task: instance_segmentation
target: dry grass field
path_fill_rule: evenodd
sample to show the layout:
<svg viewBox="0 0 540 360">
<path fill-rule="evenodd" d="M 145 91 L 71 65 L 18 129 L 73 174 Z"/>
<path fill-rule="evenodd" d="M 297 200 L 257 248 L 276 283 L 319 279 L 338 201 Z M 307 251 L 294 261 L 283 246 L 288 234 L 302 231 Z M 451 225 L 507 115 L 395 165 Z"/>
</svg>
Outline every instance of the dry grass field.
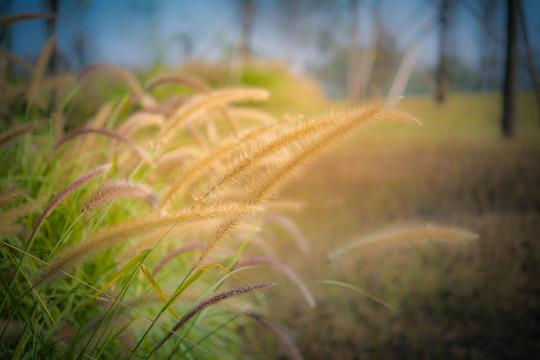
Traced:
<svg viewBox="0 0 540 360">
<path fill-rule="evenodd" d="M 532 358 L 539 355 L 540 315 L 540 152 L 539 124 L 531 97 L 521 97 L 520 137 L 504 141 L 499 134 L 499 99 L 496 95 L 456 94 L 442 106 L 425 97 L 405 98 L 399 107 L 415 114 L 425 124 L 422 128 L 394 125 L 384 125 L 362 132 L 312 168 L 304 178 L 287 191 L 286 197 L 306 204 L 303 213 L 291 214 L 315 248 L 306 259 L 301 260 L 280 242 L 285 263 L 298 263 L 297 271 L 303 273 L 320 300 L 316 310 L 309 309 L 293 297 L 298 292 L 288 291 L 273 304 L 273 313 L 290 329 L 304 357 L 312 359 L 414 359 L 445 358 L 449 359 Z M 466 228 L 479 234 L 479 239 L 465 245 L 437 244 L 392 246 L 350 253 L 328 265 L 315 269 L 312 263 L 323 264 L 329 252 L 359 236 L 383 229 L 404 226 L 411 223 L 433 223 Z M 392 309 L 346 288 L 315 283 L 322 279 L 336 279 L 358 287 L 390 304 Z"/>
<path fill-rule="evenodd" d="M 314 82 L 299 79 L 282 67 L 263 64 L 247 70 L 238 87 L 221 88 L 222 70 L 195 64 L 208 73 L 199 78 L 179 73 L 138 78 L 126 70 L 108 65 L 92 66 L 76 76 L 44 78 L 48 44 L 35 69 L 4 83 L 3 124 L 0 134 L 0 232 L 0 355 L 10 359 L 141 358 L 304 358 L 308 359 L 531 358 L 538 354 L 540 271 L 540 156 L 539 127 L 531 96 L 521 96 L 519 136 L 504 141 L 499 133 L 499 97 L 494 94 L 455 94 L 442 106 L 429 97 L 406 98 L 398 104 L 345 104 L 325 100 Z M 60 104 L 53 111 L 51 89 L 59 88 Z"/>
</svg>

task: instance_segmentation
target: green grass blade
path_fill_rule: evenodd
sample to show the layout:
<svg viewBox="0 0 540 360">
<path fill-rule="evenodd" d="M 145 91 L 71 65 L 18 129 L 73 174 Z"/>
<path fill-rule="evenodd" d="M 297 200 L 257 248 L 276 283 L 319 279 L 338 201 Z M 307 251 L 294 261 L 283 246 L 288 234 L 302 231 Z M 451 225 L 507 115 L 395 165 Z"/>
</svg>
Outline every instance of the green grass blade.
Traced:
<svg viewBox="0 0 540 360">
<path fill-rule="evenodd" d="M 96 298 L 107 289 L 119 280 L 127 271 L 129 269 L 142 258 L 146 256 L 149 251 L 150 250 L 146 250 L 131 260 L 119 271 L 97 292 L 88 300 L 79 307 L 76 311 L 80 310 L 83 308 Z"/>
<path fill-rule="evenodd" d="M 384 306 L 393 310 L 397 310 L 393 306 L 384 301 L 376 296 L 356 286 L 343 282 L 335 280 L 317 280 L 313 281 L 309 281 L 305 283 L 317 283 L 322 284 L 333 285 L 345 288 L 356 292 L 363 295 Z"/>
<path fill-rule="evenodd" d="M 165 295 L 157 282 L 150 273 L 147 268 L 143 263 L 140 268 L 141 268 L 141 270 L 149 281 L 158 294 L 164 304 L 165 304 L 169 303 Z M 178 321 L 180 318 L 171 306 L 167 306 L 169 310 Z"/>
</svg>

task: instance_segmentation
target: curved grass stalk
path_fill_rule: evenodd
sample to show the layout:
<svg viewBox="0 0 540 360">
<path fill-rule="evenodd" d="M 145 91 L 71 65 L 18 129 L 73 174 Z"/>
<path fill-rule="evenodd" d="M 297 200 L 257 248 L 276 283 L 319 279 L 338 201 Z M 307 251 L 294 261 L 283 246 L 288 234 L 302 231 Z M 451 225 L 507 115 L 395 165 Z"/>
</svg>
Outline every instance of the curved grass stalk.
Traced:
<svg viewBox="0 0 540 360">
<path fill-rule="evenodd" d="M 161 269 L 169 262 L 180 254 L 191 251 L 205 248 L 206 244 L 202 242 L 198 242 L 189 244 L 168 253 L 158 264 L 153 271 L 153 275 L 156 276 Z M 223 252 L 230 256 L 234 256 L 235 253 L 227 249 L 223 249 Z"/>
<path fill-rule="evenodd" d="M 114 105 L 112 101 L 108 101 L 110 102 L 107 102 L 103 105 L 101 107 L 93 119 L 88 122 L 87 125 L 88 128 L 103 128 L 106 123 L 114 108 Z"/>
<path fill-rule="evenodd" d="M 28 249 L 30 243 L 33 237 L 39 226 L 45 219 L 58 205 L 61 201 L 72 193 L 76 189 L 85 183 L 111 168 L 113 164 L 107 164 L 102 166 L 101 166 L 78 179 L 69 185 L 63 190 L 58 194 L 55 197 L 49 204 L 39 218 L 35 225 L 29 238 L 26 243 L 25 250 Z"/>
<path fill-rule="evenodd" d="M 239 127 L 235 119 L 231 117 L 229 113 L 227 108 L 223 106 L 216 108 L 216 112 L 222 116 L 232 130 L 233 134 L 238 138 L 240 132 Z"/>
<path fill-rule="evenodd" d="M 183 125 L 183 127 L 198 144 L 202 149 L 208 149 L 209 147 L 208 143 L 204 136 L 201 133 L 193 124 L 189 123 Z"/>
<path fill-rule="evenodd" d="M 189 97 L 178 95 L 173 95 L 161 102 L 155 110 L 158 114 L 163 114 L 169 117 L 172 116 L 177 108 L 187 103 Z"/>
<path fill-rule="evenodd" d="M 106 129 L 101 128 L 97 129 L 91 128 L 83 128 L 72 132 L 64 137 L 55 145 L 55 149 L 59 148 L 68 141 L 77 137 L 82 136 L 93 133 L 107 136 L 115 139 L 125 143 L 135 151 L 140 157 L 151 165 L 153 165 L 153 162 L 149 155 L 138 145 L 130 139 L 114 131 Z"/>
<path fill-rule="evenodd" d="M 162 115 L 145 112 L 138 111 L 129 116 L 118 130 L 118 133 L 129 136 L 137 131 L 142 128 L 150 126 L 154 126 L 161 127 L 164 122 L 164 118 Z"/>
<path fill-rule="evenodd" d="M 236 119 L 241 118 L 246 118 L 252 120 L 258 121 L 264 125 L 272 124 L 278 122 L 276 118 L 269 114 L 263 111 L 256 109 L 244 107 L 231 107 L 227 109 L 230 116 Z"/>
<path fill-rule="evenodd" d="M 200 92 L 205 93 L 212 91 L 211 87 L 202 81 L 196 78 L 190 76 L 177 74 L 172 74 L 170 75 L 164 75 L 153 78 L 148 81 L 145 86 L 145 89 L 149 91 L 154 89 L 159 86 L 165 84 L 175 84 L 186 85 L 191 88 Z"/>
<path fill-rule="evenodd" d="M 220 139 L 216 125 L 213 120 L 209 117 L 207 117 L 204 123 L 204 124 L 206 131 L 206 135 L 209 140 L 212 144 L 218 144 Z"/>
<path fill-rule="evenodd" d="M 358 287 L 341 281 L 333 280 L 315 280 L 308 283 L 313 283 L 338 286 L 344 288 L 354 291 L 369 298 L 370 299 L 392 310 L 396 310 L 396 308 L 384 301 L 378 297 Z"/>
<path fill-rule="evenodd" d="M 300 281 L 299 275 L 287 265 L 278 260 L 273 258 L 263 257 L 254 257 L 238 261 L 232 269 L 239 268 L 246 266 L 263 264 L 261 265 L 268 265 L 274 268 L 279 271 L 290 279 L 299 289 L 302 293 L 306 301 L 311 308 L 316 308 L 316 302 L 314 297 L 312 293 L 306 285 Z"/>
<path fill-rule="evenodd" d="M 288 217 L 284 215 L 273 213 L 275 214 L 265 214 L 261 222 L 261 226 L 269 222 L 271 222 L 279 225 L 286 229 L 293 238 L 300 249 L 304 254 L 308 254 L 312 250 L 309 242 L 299 227 L 295 224 L 293 220 Z"/>
<path fill-rule="evenodd" d="M 266 318 L 261 314 L 253 312 L 245 312 L 246 315 L 255 319 L 275 334 L 280 342 L 281 342 L 293 360 L 302 360 L 303 358 L 299 351 L 295 345 L 290 338 L 286 335 L 284 331 L 278 327 L 275 323 L 271 321 Z"/>
<path fill-rule="evenodd" d="M 50 122 L 50 119 L 44 119 L 44 120 L 26 124 L 19 125 L 8 131 L 4 133 L 0 134 L 0 147 L 8 143 L 19 136 L 24 134 L 38 129 Z"/>
<path fill-rule="evenodd" d="M 452 227 L 433 225 L 420 224 L 418 225 L 411 225 L 387 229 L 362 236 L 335 250 L 328 255 L 329 260 L 334 260 L 352 251 L 362 251 L 386 247 L 392 247 L 416 243 L 423 243 L 431 241 L 440 242 L 449 242 L 470 241 L 478 238 L 478 234 L 468 230 Z"/>
<path fill-rule="evenodd" d="M 3 51 L 0 51 L 0 56 L 6 59 L 12 63 L 13 64 L 20 65 L 26 72 L 30 74 L 34 71 L 34 67 L 32 64 L 22 57 L 10 51 L 5 50 L 1 50 Z M 5 82 L 5 79 L 1 80 Z"/>
<path fill-rule="evenodd" d="M 49 90 L 69 83 L 73 83 L 75 79 L 73 75 L 69 74 L 61 74 L 41 81 L 35 90 L 38 91 Z"/>
<path fill-rule="evenodd" d="M 278 256 L 277 251 L 271 246 L 270 242 L 266 241 L 266 239 L 260 236 L 255 236 L 253 240 L 253 245 L 259 248 L 263 253 L 267 255 L 267 257 L 272 257 L 277 258 Z"/>
<path fill-rule="evenodd" d="M 39 19 L 51 19 L 57 16 L 56 15 L 55 13 L 23 13 L 21 14 L 16 14 L 0 17 L 0 26 L 4 26 L 12 23 L 15 22 L 26 20 Z"/>
<path fill-rule="evenodd" d="M 128 71 L 120 67 L 114 66 L 109 64 L 101 63 L 99 64 L 92 65 L 83 69 L 78 76 L 79 80 L 83 79 L 92 73 L 98 71 L 105 71 L 115 75 L 119 77 L 125 81 L 131 88 L 135 94 L 139 99 L 143 98 L 145 94 L 143 89 L 136 78 Z"/>
</svg>

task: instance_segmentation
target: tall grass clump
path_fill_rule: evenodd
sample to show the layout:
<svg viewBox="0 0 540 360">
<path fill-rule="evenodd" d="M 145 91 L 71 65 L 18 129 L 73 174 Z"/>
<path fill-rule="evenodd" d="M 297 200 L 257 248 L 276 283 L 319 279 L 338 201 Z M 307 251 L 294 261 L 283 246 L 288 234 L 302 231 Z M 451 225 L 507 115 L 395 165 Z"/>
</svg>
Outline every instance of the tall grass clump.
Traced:
<svg viewBox="0 0 540 360">
<path fill-rule="evenodd" d="M 72 126 L 67 108 L 73 96 L 66 93 L 63 106 L 47 120 L 49 98 L 45 90 L 66 84 L 43 84 L 44 70 L 51 49 L 48 43 L 35 68 L 22 78 L 27 96 L 14 96 L 4 109 L 19 125 L 2 129 L 0 140 L 2 166 L 0 170 L 1 241 L 0 254 L 0 348 L 3 355 L 14 358 L 200 358 L 241 358 L 247 355 L 245 336 L 256 336 L 249 326 L 253 318 L 276 334 L 294 358 L 301 357 L 291 341 L 269 319 L 267 299 L 289 286 L 298 286 L 310 307 L 316 308 L 316 298 L 293 267 L 277 258 L 246 255 L 261 226 L 273 221 L 288 230 L 300 247 L 299 255 L 309 256 L 310 246 L 298 227 L 290 219 L 275 212 L 279 192 L 340 141 L 367 125 L 390 121 L 418 124 L 417 119 L 381 104 L 321 115 L 305 120 L 299 117 L 279 119 L 257 110 L 248 111 L 250 103 L 265 101 L 270 95 L 266 90 L 255 88 L 214 89 L 194 78 L 172 75 L 152 79 L 144 87 L 131 72 L 101 63 L 83 71 L 73 93 L 91 86 L 91 74 L 99 70 L 110 72 L 129 85 L 131 101 L 112 100 L 95 109 L 95 117 L 82 127 Z M 160 83 L 184 83 L 196 91 L 170 109 L 171 98 L 157 101 L 152 92 Z M 248 280 L 251 267 L 268 264 L 283 274 L 285 283 L 266 290 L 276 274 L 271 273 L 261 282 Z M 236 116 L 254 116 L 258 125 L 245 126 Z M 247 311 L 233 303 L 240 294 L 250 305 Z M 273 215 L 264 215 L 267 208 L 275 209 Z"/>
</svg>

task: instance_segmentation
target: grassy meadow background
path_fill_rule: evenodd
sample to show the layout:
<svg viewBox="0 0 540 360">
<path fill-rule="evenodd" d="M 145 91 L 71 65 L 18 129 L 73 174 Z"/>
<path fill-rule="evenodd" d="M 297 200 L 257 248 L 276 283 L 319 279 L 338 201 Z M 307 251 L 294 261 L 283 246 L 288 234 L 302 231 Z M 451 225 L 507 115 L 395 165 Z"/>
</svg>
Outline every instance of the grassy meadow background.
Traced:
<svg viewBox="0 0 540 360">
<path fill-rule="evenodd" d="M 538 207 L 540 196 L 539 144 L 534 104 L 530 95 L 520 96 L 523 136 L 509 141 L 500 139 L 498 124 L 500 111 L 490 105 L 500 101 L 497 94 L 453 94 L 446 105 L 438 105 L 428 97 L 406 97 L 398 106 L 415 114 L 425 124 L 421 129 L 398 125 L 384 125 L 359 134 L 311 169 L 307 176 L 289 189 L 287 195 L 308 203 L 303 214 L 294 217 L 312 243 L 317 244 L 315 252 L 322 263 L 326 254 L 336 247 L 366 233 L 409 223 L 437 223 L 463 227 L 479 233 L 479 240 L 465 247 L 437 245 L 388 248 L 363 254 L 353 252 L 329 266 L 311 273 L 309 279 L 337 279 L 357 286 L 395 305 L 394 311 L 349 290 L 323 285 L 313 285 L 323 300 L 316 312 L 305 312 L 288 296 L 274 309 L 292 308 L 293 313 L 282 316 L 283 322 L 297 330 L 296 339 L 307 358 L 522 358 L 538 353 L 538 325 L 534 318 L 538 315 L 540 283 L 538 279 L 540 247 L 537 240 L 540 233 Z M 308 272 L 312 265 L 308 261 L 302 265 Z"/>
<path fill-rule="evenodd" d="M 30 57 L 19 56 L 17 46 L 2 48 L 0 91 L 0 358 L 12 359 L 208 359 L 530 359 L 540 356 L 540 116 L 531 82 L 522 63 L 515 136 L 503 137 L 501 129 L 502 107 L 501 77 L 495 65 L 485 80 L 496 73 L 496 82 L 480 87 L 481 77 L 455 56 L 451 61 L 450 87 L 444 102 L 438 102 L 414 72 L 401 99 L 386 99 L 395 71 L 407 50 L 389 53 L 396 43 L 381 41 L 364 98 L 347 98 L 347 48 L 339 36 L 324 47 L 326 56 L 333 53 L 331 64 L 301 75 L 292 63 L 274 60 L 260 48 L 242 58 L 242 43 L 231 46 L 223 34 L 221 60 L 199 59 L 185 52 L 179 66 L 168 64 L 166 54 L 145 69 L 80 61 L 84 67 L 54 66 L 55 51 L 67 44 L 52 37 Z M 349 14 L 351 1 L 332 11 L 327 5 L 308 13 L 297 25 L 312 29 L 309 22 Z M 131 16 L 154 19 L 164 6 L 134 2 Z M 261 1 L 235 3 L 239 10 L 252 3 L 261 15 Z M 97 2 L 85 8 L 91 18 L 102 4 Z M 3 17 L 3 29 L 21 20 Z M 432 76 L 436 70 L 417 64 L 418 70 Z M 298 2 L 301 10 L 318 8 L 309 2 Z"/>
</svg>

